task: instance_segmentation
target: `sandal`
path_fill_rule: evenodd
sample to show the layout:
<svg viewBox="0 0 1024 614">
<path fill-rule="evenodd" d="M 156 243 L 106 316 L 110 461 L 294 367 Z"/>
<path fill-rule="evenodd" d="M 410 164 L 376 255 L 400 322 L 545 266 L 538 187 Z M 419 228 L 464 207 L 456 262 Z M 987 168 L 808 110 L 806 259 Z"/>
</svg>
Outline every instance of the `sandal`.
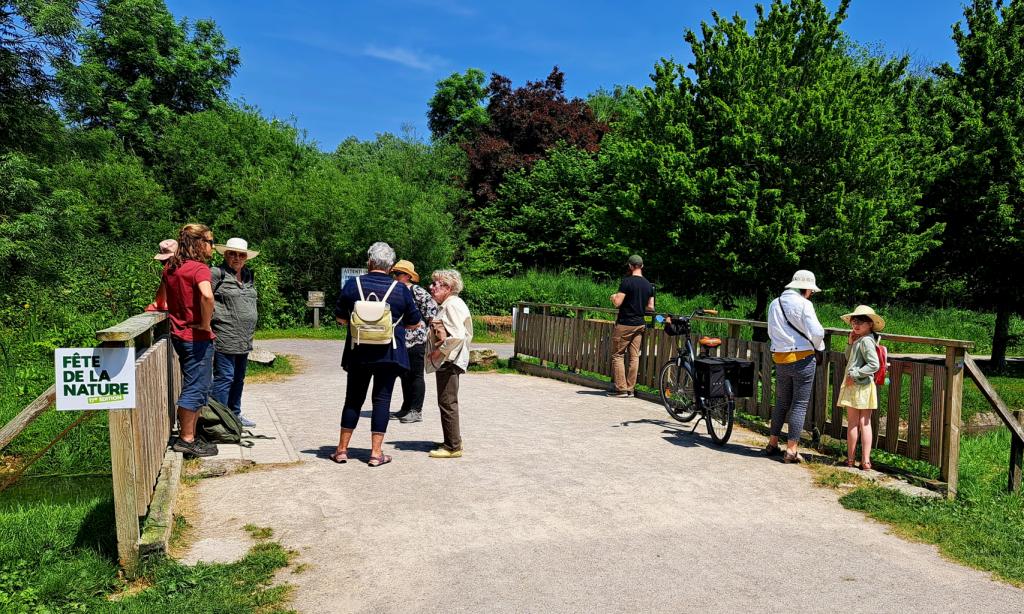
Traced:
<svg viewBox="0 0 1024 614">
<path fill-rule="evenodd" d="M 378 467 L 385 464 L 392 462 L 392 457 L 383 453 L 380 457 L 370 456 L 367 464 L 371 467 Z"/>
<path fill-rule="evenodd" d="M 861 470 L 866 471 L 871 471 L 872 469 L 872 464 L 869 462 L 862 462 L 861 465 Z"/>
<path fill-rule="evenodd" d="M 338 464 L 345 464 L 348 460 L 347 449 L 346 451 L 336 452 L 329 455 L 328 458 L 334 462 Z"/>
<path fill-rule="evenodd" d="M 849 468 L 854 468 L 855 466 L 855 461 L 851 459 L 847 459 L 845 462 L 845 466 Z"/>
</svg>

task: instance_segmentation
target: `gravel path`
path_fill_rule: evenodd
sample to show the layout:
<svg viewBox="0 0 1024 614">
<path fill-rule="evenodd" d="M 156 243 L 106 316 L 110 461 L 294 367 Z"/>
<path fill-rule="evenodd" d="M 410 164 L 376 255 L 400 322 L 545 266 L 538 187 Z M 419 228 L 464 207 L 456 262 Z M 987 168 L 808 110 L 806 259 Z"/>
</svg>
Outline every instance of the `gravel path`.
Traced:
<svg viewBox="0 0 1024 614">
<path fill-rule="evenodd" d="M 471 374 L 462 377 L 461 400 L 466 457 L 453 460 L 429 459 L 426 453 L 441 436 L 432 378 L 428 376 L 426 420 L 417 424 L 391 424 L 384 448 L 396 461 L 376 470 L 357 460 L 339 466 L 324 458 L 335 447 L 344 382 L 338 341 L 279 340 L 260 343 L 273 351 L 302 357 L 305 372 L 287 381 L 247 386 L 245 404 L 266 404 L 302 462 L 292 466 L 201 481 L 198 487 L 198 539 L 185 560 L 221 560 L 239 556 L 251 544 L 241 527 L 248 523 L 272 527 L 278 540 L 299 552 L 306 571 L 281 577 L 296 586 L 294 606 L 301 612 L 505 612 L 684 611 L 935 612 L 939 611 L 1018 612 L 1024 611 L 1024 592 L 940 557 L 932 546 L 904 541 L 861 514 L 843 509 L 834 492 L 813 486 L 807 469 L 766 460 L 757 453 L 762 437 L 739 428 L 724 450 L 711 444 L 703 428 L 692 434 L 665 420 L 659 406 L 636 399 L 614 399 L 565 383 L 519 375 Z M 353 440 L 353 456 L 364 461 L 369 452 L 369 419 L 365 413 Z"/>
</svg>

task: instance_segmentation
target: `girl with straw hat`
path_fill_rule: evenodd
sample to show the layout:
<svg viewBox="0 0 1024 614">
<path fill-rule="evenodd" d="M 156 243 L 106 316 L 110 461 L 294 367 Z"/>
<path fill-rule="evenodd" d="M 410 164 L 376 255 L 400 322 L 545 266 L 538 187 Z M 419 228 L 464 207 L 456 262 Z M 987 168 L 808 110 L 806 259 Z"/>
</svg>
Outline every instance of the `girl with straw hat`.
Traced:
<svg viewBox="0 0 1024 614">
<path fill-rule="evenodd" d="M 846 409 L 848 426 L 847 437 L 848 448 L 846 466 L 851 467 L 855 466 L 854 456 L 859 438 L 861 445 L 861 470 L 871 470 L 870 456 L 872 441 L 871 412 L 878 408 L 878 397 L 873 375 L 880 369 L 876 346 L 877 335 L 885 326 L 885 321 L 870 306 L 860 305 L 852 312 L 841 316 L 842 320 L 852 327 L 845 352 L 847 361 L 846 376 L 840 390 L 837 405 Z"/>
</svg>

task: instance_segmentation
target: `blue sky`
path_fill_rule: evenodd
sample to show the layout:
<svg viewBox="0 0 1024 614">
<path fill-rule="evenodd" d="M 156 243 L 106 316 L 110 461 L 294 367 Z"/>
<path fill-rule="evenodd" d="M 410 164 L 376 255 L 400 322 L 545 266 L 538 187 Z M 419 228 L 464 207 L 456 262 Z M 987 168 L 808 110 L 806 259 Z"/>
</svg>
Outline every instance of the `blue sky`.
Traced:
<svg viewBox="0 0 1024 614">
<path fill-rule="evenodd" d="M 714 9 L 726 16 L 738 12 L 751 23 L 755 17 L 753 0 L 600 1 L 554 1 L 472 2 L 468 0 L 272 1 L 167 0 L 168 7 L 177 18 L 212 18 L 241 54 L 242 64 L 232 82 L 230 96 L 257 107 L 267 116 L 294 120 L 322 149 L 332 150 L 345 138 L 373 139 L 378 132 L 399 133 L 404 125 L 411 125 L 420 137 L 429 138 L 425 114 L 437 80 L 472 67 L 509 76 L 516 87 L 528 80 L 542 80 L 556 64 L 566 74 L 566 94 L 583 97 L 599 88 L 647 84 L 652 67 L 663 56 L 686 62 L 691 58 L 682 36 L 686 29 L 697 29 Z M 956 61 L 956 49 L 950 37 L 951 25 L 963 17 L 960 0 L 853 0 L 844 29 L 857 42 L 877 46 L 889 54 L 909 54 L 917 66 Z"/>
</svg>

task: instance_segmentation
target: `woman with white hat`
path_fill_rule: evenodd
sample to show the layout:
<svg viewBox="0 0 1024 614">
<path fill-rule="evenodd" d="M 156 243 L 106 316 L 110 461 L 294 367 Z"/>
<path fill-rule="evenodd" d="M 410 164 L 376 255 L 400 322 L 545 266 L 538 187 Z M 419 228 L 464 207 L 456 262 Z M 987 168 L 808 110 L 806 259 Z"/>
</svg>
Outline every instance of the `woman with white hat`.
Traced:
<svg viewBox="0 0 1024 614">
<path fill-rule="evenodd" d="M 257 313 L 258 294 L 254 282 L 254 274 L 245 264 L 260 253 L 248 248 L 247 240 L 232 237 L 224 244 L 215 245 L 215 249 L 225 258 L 220 265 L 210 267 L 215 304 L 212 326 L 215 333 L 214 373 L 211 395 L 214 399 L 231 409 L 239 419 L 243 426 L 251 427 L 256 423 L 241 414 L 241 401 L 248 359 L 258 318 Z"/>
<path fill-rule="evenodd" d="M 847 442 L 848 446 L 846 466 L 855 467 L 854 456 L 859 438 L 861 443 L 861 470 L 871 470 L 870 456 L 872 440 L 871 412 L 878 408 L 878 397 L 873 375 L 880 369 L 880 363 L 877 352 L 876 334 L 885 328 L 885 321 L 870 306 L 860 305 L 852 312 L 841 316 L 842 320 L 852 327 L 845 352 L 847 361 L 846 377 L 840 389 L 837 405 L 847 409 Z"/>
</svg>

